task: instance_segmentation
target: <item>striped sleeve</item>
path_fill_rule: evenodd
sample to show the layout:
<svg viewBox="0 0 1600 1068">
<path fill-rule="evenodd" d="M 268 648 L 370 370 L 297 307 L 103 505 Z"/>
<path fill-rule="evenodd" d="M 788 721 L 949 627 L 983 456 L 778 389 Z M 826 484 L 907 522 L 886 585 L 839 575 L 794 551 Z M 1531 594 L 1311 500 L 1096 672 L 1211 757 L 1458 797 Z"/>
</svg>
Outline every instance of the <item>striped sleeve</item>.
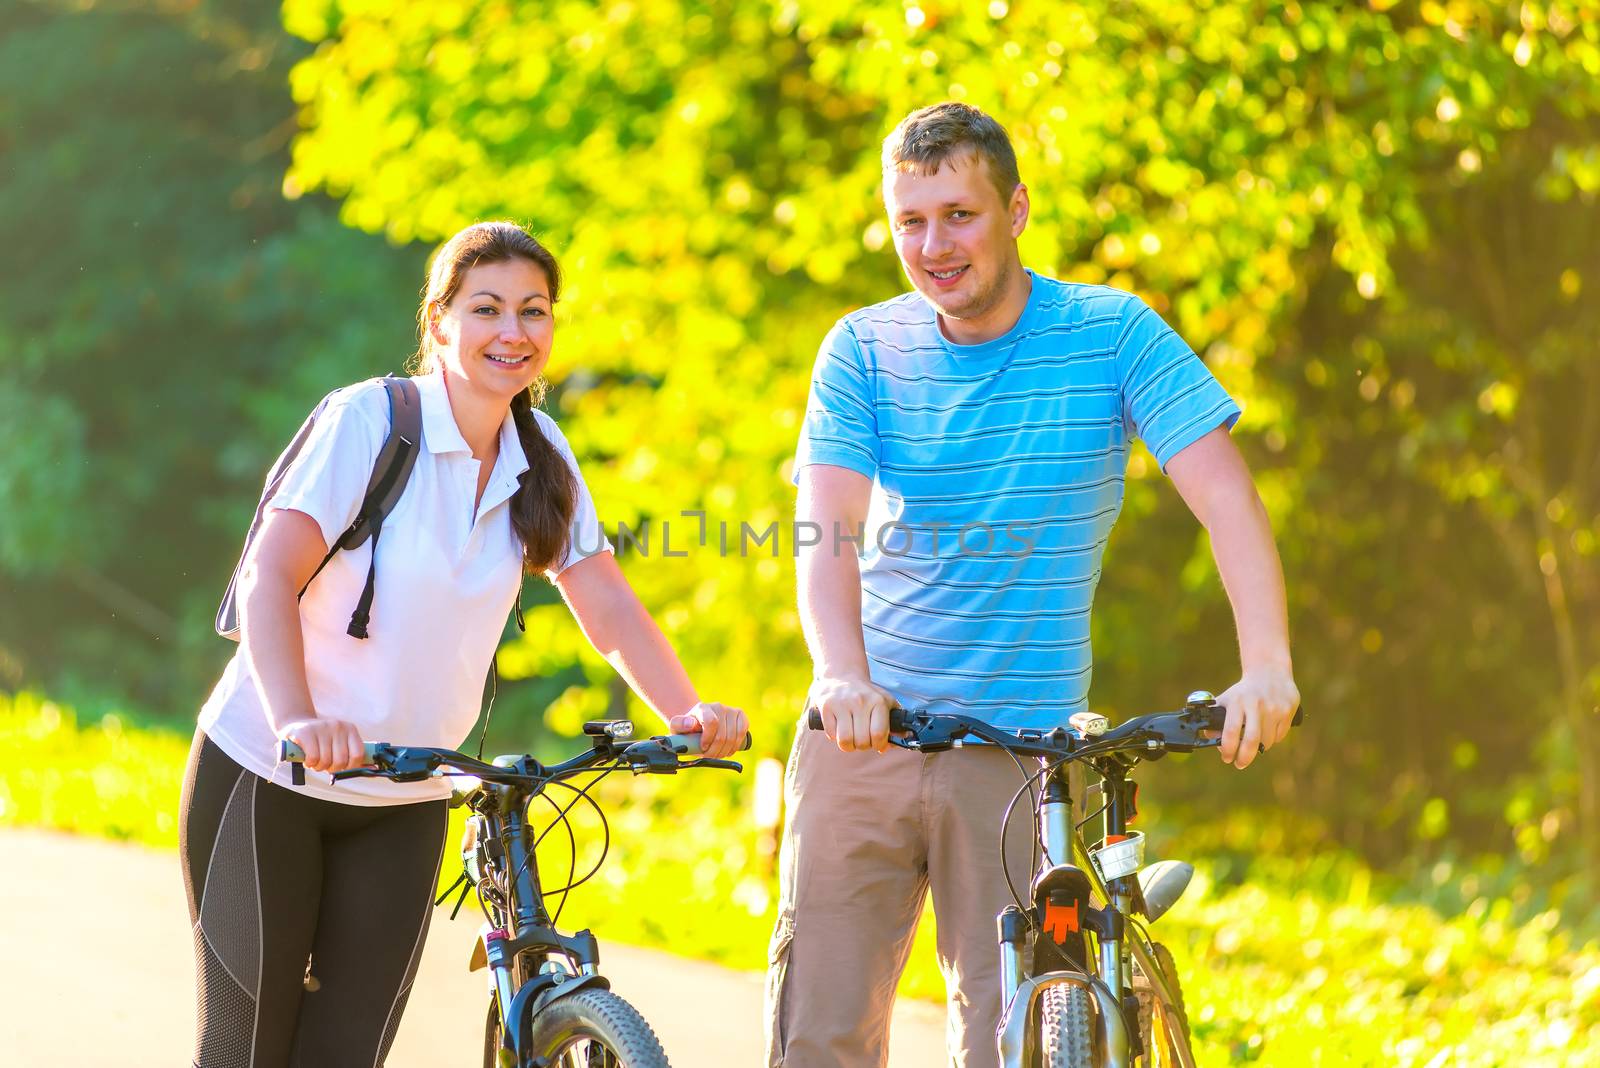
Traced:
<svg viewBox="0 0 1600 1068">
<path fill-rule="evenodd" d="M 1217 427 L 1232 427 L 1242 410 L 1184 341 L 1144 302 L 1130 295 L 1128 310 L 1116 351 L 1124 420 L 1131 431 L 1146 443 L 1162 468 L 1187 446 Z"/>
<path fill-rule="evenodd" d="M 877 474 L 880 452 L 877 419 L 873 404 L 873 392 L 857 338 L 843 320 L 832 329 L 822 343 L 814 368 L 807 408 L 796 456 L 795 480 L 804 466 L 820 464 L 844 467 L 871 478 Z"/>
</svg>

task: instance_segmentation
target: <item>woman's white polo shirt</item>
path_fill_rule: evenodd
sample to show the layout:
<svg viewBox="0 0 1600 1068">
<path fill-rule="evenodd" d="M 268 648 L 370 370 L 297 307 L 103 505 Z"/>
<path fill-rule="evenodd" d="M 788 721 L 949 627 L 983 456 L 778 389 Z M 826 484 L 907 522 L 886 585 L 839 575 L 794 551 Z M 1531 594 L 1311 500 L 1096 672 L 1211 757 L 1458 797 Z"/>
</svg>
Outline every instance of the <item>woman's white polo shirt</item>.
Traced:
<svg viewBox="0 0 1600 1068">
<path fill-rule="evenodd" d="M 417 377 L 424 441 L 403 493 L 381 529 L 368 639 L 354 639 L 345 632 L 366 580 L 373 543 L 335 554 L 299 603 L 308 683 L 317 715 L 354 722 L 364 739 L 402 745 L 459 746 L 476 722 L 487 672 L 521 584 L 521 547 L 511 527 L 509 502 L 528 463 L 509 413 L 501 428 L 499 455 L 477 508 L 473 508 L 480 467 L 455 422 L 441 375 Z M 389 427 L 388 399 L 380 383 L 366 382 L 336 392 L 268 507 L 303 512 L 317 522 L 330 546 L 352 523 Z M 200 713 L 200 728 L 244 769 L 288 786 L 290 769 L 276 762 L 276 737 L 269 727 L 252 672 L 241 652 L 235 654 Z M 450 787 L 445 779 L 403 784 L 357 778 L 334 785 L 327 775 L 308 772 L 303 794 L 354 804 L 385 805 L 447 797 Z M 535 410 L 538 426 L 570 465 L 577 479 L 578 499 L 568 554 L 551 576 L 589 555 L 610 549 L 572 453 L 554 420 Z"/>
</svg>

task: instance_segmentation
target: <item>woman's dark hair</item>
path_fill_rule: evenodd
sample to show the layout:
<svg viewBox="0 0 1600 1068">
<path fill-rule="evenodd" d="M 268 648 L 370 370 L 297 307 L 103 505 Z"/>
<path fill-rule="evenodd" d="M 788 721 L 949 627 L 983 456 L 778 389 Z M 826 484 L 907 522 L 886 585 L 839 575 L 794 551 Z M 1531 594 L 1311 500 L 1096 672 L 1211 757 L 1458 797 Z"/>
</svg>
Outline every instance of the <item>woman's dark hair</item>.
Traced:
<svg viewBox="0 0 1600 1068">
<path fill-rule="evenodd" d="M 557 566 L 566 554 L 577 501 L 577 482 L 570 465 L 540 429 L 532 409 L 544 399 L 545 384 L 542 378 L 512 399 L 511 412 L 530 467 L 519 478 L 519 487 L 510 501 L 512 526 L 522 544 L 525 570 L 539 572 Z M 484 222 L 467 227 L 445 242 L 433 256 L 418 315 L 419 346 L 409 365 L 413 373 L 430 373 L 438 366 L 431 339 L 433 317 L 454 299 L 467 273 L 475 266 L 521 259 L 534 264 L 544 272 L 552 305 L 559 298 L 560 270 L 553 254 L 523 228 L 511 222 Z"/>
</svg>

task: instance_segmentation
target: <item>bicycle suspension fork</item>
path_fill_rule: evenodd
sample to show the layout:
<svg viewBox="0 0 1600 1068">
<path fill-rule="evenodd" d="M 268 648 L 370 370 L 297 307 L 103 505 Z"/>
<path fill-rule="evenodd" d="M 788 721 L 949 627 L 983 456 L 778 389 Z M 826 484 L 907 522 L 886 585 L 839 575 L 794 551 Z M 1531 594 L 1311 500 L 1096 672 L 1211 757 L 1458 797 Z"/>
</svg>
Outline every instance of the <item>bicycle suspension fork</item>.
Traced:
<svg viewBox="0 0 1600 1068">
<path fill-rule="evenodd" d="M 1109 880 L 1104 879 L 1082 836 L 1074 833 L 1071 838 L 1074 856 L 1088 878 L 1096 896 L 1106 904 L 1094 924 L 1099 944 L 1098 973 L 1118 1003 L 1122 1003 L 1131 991 L 1129 953 L 1131 946 L 1127 931 L 1128 917 L 1135 906 L 1136 876 L 1127 875 Z M 1103 816 L 1103 843 L 1110 846 L 1126 838 L 1128 822 L 1133 818 L 1135 785 L 1127 778 L 1125 766 L 1113 759 L 1097 763 L 1094 768 L 1101 776 L 1104 801 Z"/>
<path fill-rule="evenodd" d="M 1071 863 L 1073 855 L 1073 834 L 1070 793 L 1065 770 L 1061 769 L 1046 778 L 1043 784 L 1039 810 L 1039 843 L 1045 852 L 1040 872 L 1046 872 L 1057 866 Z M 1028 918 L 1022 910 L 1013 905 L 1006 908 L 998 918 L 998 933 L 1001 953 L 1002 1005 L 1009 1005 L 1030 970 L 1027 954 Z"/>
</svg>

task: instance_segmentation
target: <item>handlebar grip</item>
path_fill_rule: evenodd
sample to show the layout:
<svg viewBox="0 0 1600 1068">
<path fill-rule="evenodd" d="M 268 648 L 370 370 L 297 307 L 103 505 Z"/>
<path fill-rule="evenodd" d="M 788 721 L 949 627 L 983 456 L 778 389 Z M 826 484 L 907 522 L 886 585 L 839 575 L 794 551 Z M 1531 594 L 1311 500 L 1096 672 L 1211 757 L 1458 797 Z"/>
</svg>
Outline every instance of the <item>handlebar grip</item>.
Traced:
<svg viewBox="0 0 1600 1068">
<path fill-rule="evenodd" d="M 896 706 L 889 709 L 889 729 L 892 734 L 908 730 L 908 715 L 903 708 Z M 820 731 L 825 729 L 823 719 L 819 709 L 811 708 L 807 712 L 807 728 L 814 731 Z"/>
<path fill-rule="evenodd" d="M 680 754 L 697 755 L 701 753 L 701 733 L 690 733 L 688 734 L 670 734 L 666 736 L 669 747 Z M 751 749 L 753 745 L 753 735 L 747 732 L 739 749 L 743 751 Z"/>
<path fill-rule="evenodd" d="M 1225 726 L 1226 709 L 1220 705 L 1213 705 L 1209 714 L 1209 721 L 1207 729 L 1219 731 Z M 1305 715 L 1305 709 L 1299 706 L 1291 722 L 1291 726 L 1296 727 L 1301 725 Z"/>
<path fill-rule="evenodd" d="M 287 739 L 280 739 L 278 749 L 278 758 L 279 762 L 302 763 L 305 758 L 305 751 L 299 744 Z M 387 743 L 375 742 L 366 742 L 363 746 L 363 753 L 369 763 L 373 761 L 377 752 L 381 749 L 387 747 Z"/>
</svg>

